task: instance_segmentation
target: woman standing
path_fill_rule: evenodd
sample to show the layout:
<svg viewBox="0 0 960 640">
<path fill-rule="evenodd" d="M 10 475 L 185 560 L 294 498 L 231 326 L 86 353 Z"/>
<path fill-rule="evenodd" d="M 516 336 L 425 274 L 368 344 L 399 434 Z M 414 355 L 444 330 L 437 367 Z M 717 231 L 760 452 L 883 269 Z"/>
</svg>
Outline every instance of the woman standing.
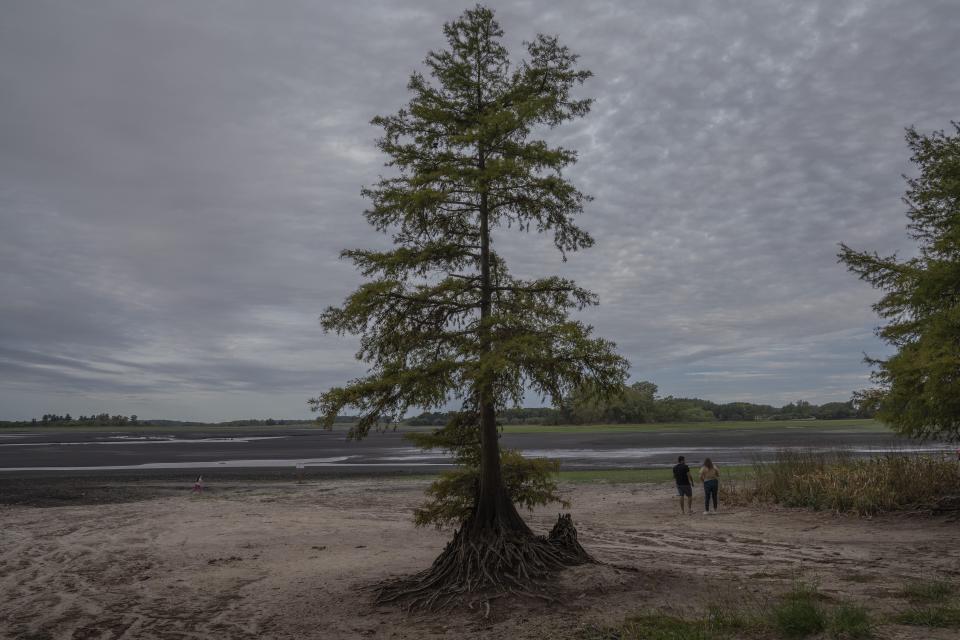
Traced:
<svg viewBox="0 0 960 640">
<path fill-rule="evenodd" d="M 700 471 L 699 478 L 703 482 L 705 501 L 705 509 L 704 514 L 709 514 L 710 510 L 711 496 L 715 513 L 718 508 L 718 493 L 720 472 L 718 467 L 713 464 L 711 458 L 706 458 Z"/>
</svg>

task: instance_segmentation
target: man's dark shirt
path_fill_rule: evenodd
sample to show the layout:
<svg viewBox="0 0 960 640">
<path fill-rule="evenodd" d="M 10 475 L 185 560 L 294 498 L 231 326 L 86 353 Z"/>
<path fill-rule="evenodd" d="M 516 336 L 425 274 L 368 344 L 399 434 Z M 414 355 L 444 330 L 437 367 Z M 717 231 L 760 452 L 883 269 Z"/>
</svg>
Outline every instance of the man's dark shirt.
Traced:
<svg viewBox="0 0 960 640">
<path fill-rule="evenodd" d="M 690 486 L 689 473 L 689 467 L 683 463 L 679 463 L 673 467 L 672 471 L 677 485 L 686 486 Z"/>
</svg>

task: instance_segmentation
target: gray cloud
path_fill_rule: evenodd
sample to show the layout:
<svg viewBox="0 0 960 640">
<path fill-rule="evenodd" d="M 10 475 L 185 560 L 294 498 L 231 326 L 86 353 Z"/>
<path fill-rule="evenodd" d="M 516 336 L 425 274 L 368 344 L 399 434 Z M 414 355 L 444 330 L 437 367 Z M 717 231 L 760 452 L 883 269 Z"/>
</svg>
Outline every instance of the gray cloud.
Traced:
<svg viewBox="0 0 960 640">
<path fill-rule="evenodd" d="M 226 2 L 64 1 L 7 2 L 0 28 L 0 405 L 4 417 L 105 410 L 193 418 L 305 415 L 305 398 L 363 372 L 352 359 L 353 339 L 322 335 L 316 316 L 356 287 L 359 277 L 335 257 L 341 248 L 385 243 L 364 223 L 359 189 L 383 171 L 369 118 L 398 109 L 406 100 L 405 82 L 429 49 L 442 46 L 441 24 L 460 10 L 440 1 L 405 3 Z M 881 251 L 911 251 L 905 235 L 900 174 L 911 171 L 902 137 L 904 125 L 941 129 L 957 118 L 960 9 L 954 2 L 690 2 L 512 2 L 497 13 L 513 51 L 536 31 L 559 34 L 597 75 L 583 91 L 597 100 L 589 118 L 548 135 L 582 154 L 571 176 L 596 199 L 582 222 L 598 240 L 595 248 L 561 263 L 547 241 L 504 233 L 496 241 L 520 274 L 563 272 L 600 293 L 602 305 L 583 314 L 633 362 L 633 376 L 655 380 L 666 394 L 772 402 L 844 399 L 867 380 L 861 352 L 885 353 L 871 333 L 873 292 L 834 262 L 837 241 Z"/>
</svg>

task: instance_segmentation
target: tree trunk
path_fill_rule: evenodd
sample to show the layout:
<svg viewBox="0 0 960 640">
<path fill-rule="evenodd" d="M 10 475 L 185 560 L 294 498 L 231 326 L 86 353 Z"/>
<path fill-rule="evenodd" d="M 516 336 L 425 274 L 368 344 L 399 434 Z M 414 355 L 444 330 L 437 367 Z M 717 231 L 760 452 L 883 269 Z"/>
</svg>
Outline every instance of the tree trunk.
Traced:
<svg viewBox="0 0 960 640">
<path fill-rule="evenodd" d="M 493 388 L 493 381 L 485 371 L 478 384 L 481 452 L 479 493 L 473 514 L 468 524 L 470 534 L 480 534 L 483 530 L 526 536 L 534 536 L 517 511 L 507 491 L 502 478 Z M 481 251 L 480 257 L 481 277 L 481 302 L 480 335 L 481 359 L 490 354 L 493 348 L 490 326 L 492 311 L 492 287 L 490 263 L 490 242 L 488 197 L 486 191 L 481 191 L 479 208 Z M 478 156 L 478 165 L 481 171 L 485 168 L 485 158 L 482 148 Z"/>
<path fill-rule="evenodd" d="M 474 512 L 468 524 L 471 533 L 479 534 L 483 531 L 490 531 L 513 536 L 534 536 L 518 512 L 511 497 L 508 493 L 502 478 L 497 428 L 493 403 L 486 403 L 481 409 L 481 454 L 480 487 Z"/>
</svg>

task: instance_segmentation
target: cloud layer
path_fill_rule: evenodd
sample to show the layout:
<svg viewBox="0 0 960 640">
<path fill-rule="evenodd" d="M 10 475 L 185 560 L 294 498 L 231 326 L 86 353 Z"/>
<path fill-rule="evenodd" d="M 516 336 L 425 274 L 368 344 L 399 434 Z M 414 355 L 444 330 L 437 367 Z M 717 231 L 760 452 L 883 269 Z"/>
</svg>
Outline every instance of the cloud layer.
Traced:
<svg viewBox="0 0 960 640">
<path fill-rule="evenodd" d="M 305 398 L 363 372 L 352 356 L 354 341 L 321 333 L 316 316 L 356 287 L 360 278 L 336 258 L 341 248 L 384 243 L 364 222 L 359 191 L 382 171 L 370 117 L 394 111 L 407 101 L 406 80 L 430 49 L 443 46 L 441 24 L 458 13 L 448 2 L 253 2 L 97 0 L 82 3 L 33 0 L 7 4 L 0 26 L 0 386 L 0 418 L 29 417 L 47 412 L 115 412 L 200 419 L 306 415 Z M 546 238 L 498 237 L 498 245 L 522 273 L 564 273 L 599 293 L 602 305 L 584 315 L 632 361 L 634 378 L 655 380 L 666 394 L 769 402 L 842 400 L 867 383 L 861 352 L 885 353 L 872 334 L 874 293 L 835 263 L 837 242 L 884 252 L 912 250 L 904 232 L 901 174 L 910 172 L 902 128 L 944 129 L 960 106 L 960 5 L 950 0 L 910 3 L 887 1 L 594 2 L 532 1 L 505 4 L 497 13 L 512 51 L 536 32 L 557 33 L 596 74 L 583 92 L 597 99 L 589 117 L 552 134 L 582 154 L 570 176 L 596 199 L 581 222 L 596 237 L 596 247 L 562 264 Z"/>
</svg>

